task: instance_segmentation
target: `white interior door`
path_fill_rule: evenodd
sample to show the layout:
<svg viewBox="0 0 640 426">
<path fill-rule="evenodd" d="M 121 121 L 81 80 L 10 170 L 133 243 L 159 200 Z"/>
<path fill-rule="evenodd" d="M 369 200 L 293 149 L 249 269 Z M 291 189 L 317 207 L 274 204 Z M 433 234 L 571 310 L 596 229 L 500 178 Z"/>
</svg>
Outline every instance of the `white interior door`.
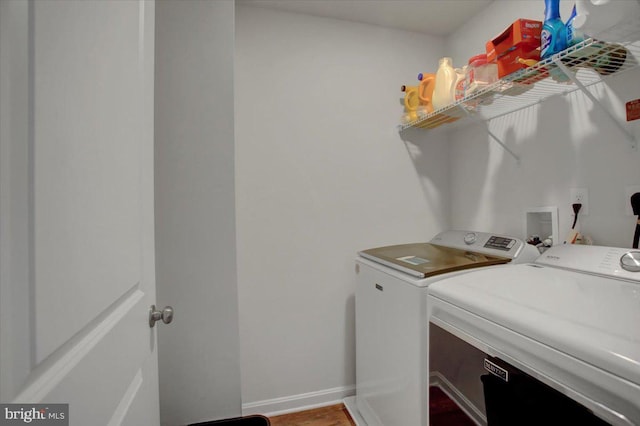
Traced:
<svg viewBox="0 0 640 426">
<path fill-rule="evenodd" d="M 0 192 L 1 271 L 0 280 L 0 398 L 3 403 L 68 403 L 70 425 L 159 425 L 156 331 L 148 325 L 149 308 L 155 301 L 153 214 L 153 99 L 154 3 L 145 1 L 42 1 L 2 0 L 0 4 Z"/>
</svg>

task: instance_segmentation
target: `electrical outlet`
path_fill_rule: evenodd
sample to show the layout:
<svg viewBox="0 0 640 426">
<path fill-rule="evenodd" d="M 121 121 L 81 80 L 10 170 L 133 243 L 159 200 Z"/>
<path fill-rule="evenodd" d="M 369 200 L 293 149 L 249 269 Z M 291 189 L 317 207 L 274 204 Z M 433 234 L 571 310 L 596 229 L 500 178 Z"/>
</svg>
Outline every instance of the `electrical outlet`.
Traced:
<svg viewBox="0 0 640 426">
<path fill-rule="evenodd" d="M 589 213 L 588 193 L 587 188 L 570 188 L 570 209 L 572 204 L 580 203 L 582 206 L 578 214 L 579 216 L 588 215 Z M 572 213 L 573 215 L 573 210 L 570 210 Z"/>
<path fill-rule="evenodd" d="M 624 191 L 625 195 L 624 199 L 625 213 L 626 216 L 635 216 L 633 213 L 632 207 L 630 201 L 631 196 L 636 193 L 640 192 L 640 185 L 627 185 L 629 186 L 625 186 Z"/>
</svg>

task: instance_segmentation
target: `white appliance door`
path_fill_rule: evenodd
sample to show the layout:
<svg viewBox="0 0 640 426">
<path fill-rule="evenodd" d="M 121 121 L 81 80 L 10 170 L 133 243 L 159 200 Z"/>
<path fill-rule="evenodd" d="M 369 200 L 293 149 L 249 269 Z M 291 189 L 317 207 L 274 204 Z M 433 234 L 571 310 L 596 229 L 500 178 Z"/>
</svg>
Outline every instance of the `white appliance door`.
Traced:
<svg viewBox="0 0 640 426">
<path fill-rule="evenodd" d="M 153 93 L 154 3 L 142 1 L 0 1 L 1 162 L 0 167 L 1 282 L 0 321 L 0 396 L 2 403 L 68 403 L 70 425 L 158 425 L 159 421 L 156 340 L 156 328 L 149 328 L 149 308 L 155 301 L 153 214 Z"/>
<path fill-rule="evenodd" d="M 368 426 L 419 426 L 428 422 L 428 389 L 427 354 L 428 330 L 426 319 L 426 289 L 408 283 L 359 261 L 356 282 L 356 380 L 357 384 L 356 403 L 359 411 Z"/>
</svg>

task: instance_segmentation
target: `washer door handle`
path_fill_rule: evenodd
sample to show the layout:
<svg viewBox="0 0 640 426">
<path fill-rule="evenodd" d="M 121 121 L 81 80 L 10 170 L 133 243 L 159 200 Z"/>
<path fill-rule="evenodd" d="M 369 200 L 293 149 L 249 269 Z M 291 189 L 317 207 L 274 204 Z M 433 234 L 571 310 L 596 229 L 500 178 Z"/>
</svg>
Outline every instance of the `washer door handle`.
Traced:
<svg viewBox="0 0 640 426">
<path fill-rule="evenodd" d="M 149 312 L 149 325 L 151 328 L 154 327 L 156 322 L 160 320 L 164 323 L 167 324 L 171 323 L 173 319 L 174 311 L 171 306 L 167 306 L 161 311 L 156 309 L 156 305 L 151 305 Z"/>
</svg>

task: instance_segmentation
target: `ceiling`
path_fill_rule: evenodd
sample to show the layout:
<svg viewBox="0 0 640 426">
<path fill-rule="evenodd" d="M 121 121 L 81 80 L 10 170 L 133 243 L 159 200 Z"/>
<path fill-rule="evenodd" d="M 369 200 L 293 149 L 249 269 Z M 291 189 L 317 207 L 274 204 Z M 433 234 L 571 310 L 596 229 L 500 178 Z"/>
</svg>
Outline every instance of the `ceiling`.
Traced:
<svg viewBox="0 0 640 426">
<path fill-rule="evenodd" d="M 365 23 L 440 36 L 446 36 L 458 29 L 466 22 L 489 4 L 493 0 L 237 0 L 237 3 L 292 12 Z"/>
</svg>

